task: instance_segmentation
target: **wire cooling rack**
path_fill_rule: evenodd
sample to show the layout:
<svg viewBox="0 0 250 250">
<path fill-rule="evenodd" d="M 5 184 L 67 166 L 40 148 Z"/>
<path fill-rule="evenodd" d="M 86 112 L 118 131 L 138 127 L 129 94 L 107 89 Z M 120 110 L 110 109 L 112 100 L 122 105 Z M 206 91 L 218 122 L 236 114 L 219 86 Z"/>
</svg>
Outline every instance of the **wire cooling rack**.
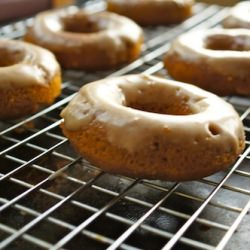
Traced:
<svg viewBox="0 0 250 250">
<path fill-rule="evenodd" d="M 31 116 L 19 121 L 0 122 L 0 248 L 17 249 L 123 249 L 131 250 L 140 249 L 184 249 L 210 249 L 249 249 L 250 218 L 248 214 L 250 207 L 250 170 L 249 166 L 250 104 L 249 99 L 235 96 L 225 97 L 239 113 L 244 124 L 246 135 L 246 149 L 233 165 L 227 170 L 197 181 L 179 183 L 134 179 L 106 173 L 88 163 L 73 150 L 68 141 L 62 134 L 59 126 L 61 121 L 60 112 L 72 98 L 79 87 L 86 83 L 107 77 L 143 72 L 169 77 L 163 68 L 162 57 L 169 48 L 169 43 L 181 33 L 194 29 L 203 29 L 220 25 L 220 23 L 227 14 L 228 8 L 212 5 L 196 4 L 194 15 L 179 25 L 164 27 L 148 27 L 144 29 L 146 39 L 141 57 L 132 63 L 114 71 L 88 73 L 81 71 L 63 71 L 63 92 L 54 104 Z M 0 27 L 0 36 L 16 39 L 22 38 L 28 25 L 34 20 L 30 18 Z M 101 10 L 104 6 L 103 1 L 88 1 L 84 7 Z"/>
</svg>

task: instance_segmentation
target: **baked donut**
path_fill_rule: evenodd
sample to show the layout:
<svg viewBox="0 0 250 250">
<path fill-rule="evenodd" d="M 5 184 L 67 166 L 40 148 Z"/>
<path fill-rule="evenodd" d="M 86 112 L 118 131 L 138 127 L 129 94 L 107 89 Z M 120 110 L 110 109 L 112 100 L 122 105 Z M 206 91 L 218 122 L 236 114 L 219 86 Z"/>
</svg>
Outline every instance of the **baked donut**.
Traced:
<svg viewBox="0 0 250 250">
<path fill-rule="evenodd" d="M 246 95 L 250 95 L 250 30 L 244 29 L 212 29 L 202 31 L 190 32 L 182 35 L 173 42 L 164 58 L 164 64 L 170 75 L 177 80 L 197 85 L 202 88 L 220 95 L 229 95 L 233 94 Z"/>
<path fill-rule="evenodd" d="M 250 1 L 244 1 L 246 2 L 241 2 L 237 4 L 232 8 L 231 9 L 229 15 L 224 19 L 223 24 L 222 22 L 224 28 L 245 28 L 250 29 Z"/>
<path fill-rule="evenodd" d="M 61 74 L 59 65 L 51 52 L 37 46 L 20 41 L 9 40 L 1 39 L 0 42 L 0 119 L 16 119 L 35 112 L 41 108 L 42 106 L 51 104 L 61 91 Z"/>
<path fill-rule="evenodd" d="M 191 16 L 192 12 L 192 7 L 195 1 L 191 0 L 143 0 L 145 1 L 138 0 L 107 0 L 107 8 L 108 10 L 128 17 L 132 19 L 141 25 L 163 25 L 179 23 Z"/>
<path fill-rule="evenodd" d="M 131 75 L 115 78 L 105 79 L 85 85 L 61 113 L 64 120 L 61 126 L 64 134 L 68 137 L 73 146 L 89 161 L 107 172 L 120 174 L 133 177 L 155 179 L 180 181 L 200 178 L 226 168 L 233 163 L 244 147 L 244 135 L 242 123 L 233 107 L 220 98 L 195 86 L 143 74 L 141 75 Z"/>
<path fill-rule="evenodd" d="M 102 70 L 115 68 L 119 65 L 132 61 L 138 57 L 140 53 L 143 40 L 143 31 L 137 24 L 125 17 L 120 16 L 116 14 L 107 12 L 93 13 L 92 14 L 76 8 L 71 13 L 61 10 L 53 10 L 40 13 L 35 18 L 33 26 L 28 29 L 25 39 L 26 41 L 37 44 L 48 49 L 54 53 L 62 66 L 66 68 L 89 70 Z"/>
</svg>

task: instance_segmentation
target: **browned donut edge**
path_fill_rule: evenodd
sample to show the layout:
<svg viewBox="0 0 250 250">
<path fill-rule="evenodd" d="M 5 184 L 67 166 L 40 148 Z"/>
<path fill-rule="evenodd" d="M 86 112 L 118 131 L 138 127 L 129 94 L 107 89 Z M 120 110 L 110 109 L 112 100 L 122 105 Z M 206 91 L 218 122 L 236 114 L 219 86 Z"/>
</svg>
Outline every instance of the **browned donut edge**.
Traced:
<svg viewBox="0 0 250 250">
<path fill-rule="evenodd" d="M 172 145 L 162 139 L 161 133 L 155 136 L 155 140 L 150 142 L 139 152 L 130 153 L 124 149 L 116 147 L 109 143 L 103 124 L 94 122 L 81 130 L 69 131 L 62 122 L 61 127 L 64 134 L 68 138 L 75 149 L 84 157 L 92 163 L 99 167 L 103 170 L 108 172 L 137 178 L 154 179 L 174 181 L 185 181 L 199 179 L 225 169 L 236 160 L 237 157 L 244 148 L 244 140 L 240 140 L 238 150 L 234 149 L 226 153 L 221 145 L 216 146 L 205 143 L 206 137 L 199 145 L 199 149 L 190 147 L 184 143 L 179 145 Z"/>
<path fill-rule="evenodd" d="M 220 74 L 210 67 L 205 61 L 199 60 L 194 61 L 186 60 L 178 53 L 175 51 L 171 53 L 167 52 L 163 59 L 165 68 L 166 68 L 170 76 L 176 80 L 196 85 L 206 90 L 217 94 L 222 96 L 227 95 L 237 94 L 242 95 L 250 95 L 250 78 L 245 78 L 240 75 L 234 77 L 230 76 L 230 72 L 225 72 Z"/>
<path fill-rule="evenodd" d="M 57 96 L 59 96 L 61 92 L 61 76 L 58 72 L 49 83 L 45 85 L 37 85 L 22 87 L 7 89 L 0 89 L 0 120 L 17 119 L 23 117 L 23 116 L 31 114 L 39 110 L 42 106 L 51 104 Z"/>
</svg>

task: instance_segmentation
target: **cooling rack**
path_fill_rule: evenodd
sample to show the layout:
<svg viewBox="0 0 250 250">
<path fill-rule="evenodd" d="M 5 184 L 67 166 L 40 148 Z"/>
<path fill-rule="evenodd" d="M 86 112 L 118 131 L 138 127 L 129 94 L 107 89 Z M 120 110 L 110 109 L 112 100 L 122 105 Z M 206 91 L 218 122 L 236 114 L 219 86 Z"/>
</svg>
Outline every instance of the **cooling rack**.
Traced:
<svg viewBox="0 0 250 250">
<path fill-rule="evenodd" d="M 134 179 L 106 173 L 93 166 L 75 152 L 62 134 L 59 126 L 61 122 L 60 113 L 81 86 L 89 82 L 107 77 L 144 72 L 169 77 L 163 68 L 162 57 L 169 48 L 169 44 L 175 37 L 184 32 L 218 26 L 228 12 L 228 8 L 197 3 L 195 7 L 194 15 L 179 25 L 152 27 L 145 28 L 145 43 L 141 57 L 132 63 L 113 71 L 89 73 L 69 70 L 63 72 L 63 89 L 61 95 L 54 104 L 29 117 L 13 122 L 0 122 L 0 249 L 124 249 L 128 250 L 143 249 L 204 249 L 208 250 L 217 249 L 249 249 L 250 218 L 248 214 L 250 207 L 250 170 L 249 166 L 250 106 L 250 99 L 234 96 L 224 97 L 228 102 L 232 103 L 241 116 L 246 134 L 246 148 L 233 165 L 227 170 L 197 181 L 179 183 Z M 30 18 L 0 27 L 0 36 L 15 39 L 21 39 L 27 27 L 34 19 Z M 104 9 L 104 2 L 95 0 L 87 2 L 84 7 L 95 10 Z"/>
</svg>

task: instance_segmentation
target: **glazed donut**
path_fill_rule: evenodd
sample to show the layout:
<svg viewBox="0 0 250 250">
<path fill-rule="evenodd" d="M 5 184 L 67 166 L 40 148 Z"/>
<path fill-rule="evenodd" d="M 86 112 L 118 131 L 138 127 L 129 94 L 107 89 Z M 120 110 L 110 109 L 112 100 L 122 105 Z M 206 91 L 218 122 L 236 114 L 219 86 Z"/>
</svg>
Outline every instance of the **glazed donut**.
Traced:
<svg viewBox="0 0 250 250">
<path fill-rule="evenodd" d="M 213 29 L 209 30 L 186 33 L 182 35 L 173 42 L 169 50 L 164 57 L 164 64 L 170 75 L 177 80 L 197 85 L 202 88 L 220 95 L 229 95 L 233 94 L 250 95 L 250 30 L 244 29 Z"/>
<path fill-rule="evenodd" d="M 87 160 L 106 171 L 133 177 L 152 179 L 171 180 L 179 181 L 197 179 L 227 168 L 244 148 L 244 133 L 242 123 L 233 107 L 220 98 L 195 86 L 142 74 L 105 79 L 85 85 L 62 112 L 61 115 L 64 119 L 62 126 L 63 132 L 69 139 L 72 144 Z"/>
<path fill-rule="evenodd" d="M 0 119 L 16 119 L 35 112 L 41 108 L 42 106 L 51 104 L 61 91 L 61 74 L 59 65 L 51 52 L 37 46 L 20 41 L 5 40 L 1 39 L 0 42 L 0 113 Z"/>
<path fill-rule="evenodd" d="M 191 16 L 192 12 L 192 7 L 195 1 L 191 0 L 146 0 L 142 1 L 138 0 L 107 0 L 107 8 L 108 10 L 128 17 L 132 19 L 141 25 L 163 25 L 179 23 Z"/>
<path fill-rule="evenodd" d="M 91 14 L 75 8 L 71 13 L 61 10 L 54 10 L 41 13 L 36 16 L 33 25 L 28 31 L 25 37 L 26 41 L 37 44 L 50 50 L 55 54 L 60 64 L 65 68 L 70 68 L 88 70 L 101 70 L 114 68 L 122 64 L 132 61 L 138 57 L 140 53 L 143 40 L 143 33 L 141 28 L 131 20 L 113 13 L 103 12 Z"/>
<path fill-rule="evenodd" d="M 241 2 L 234 6 L 230 11 L 229 15 L 224 19 L 223 23 L 223 27 L 226 28 L 245 28 L 250 29 L 250 1 L 244 1 L 246 2 Z"/>
</svg>

